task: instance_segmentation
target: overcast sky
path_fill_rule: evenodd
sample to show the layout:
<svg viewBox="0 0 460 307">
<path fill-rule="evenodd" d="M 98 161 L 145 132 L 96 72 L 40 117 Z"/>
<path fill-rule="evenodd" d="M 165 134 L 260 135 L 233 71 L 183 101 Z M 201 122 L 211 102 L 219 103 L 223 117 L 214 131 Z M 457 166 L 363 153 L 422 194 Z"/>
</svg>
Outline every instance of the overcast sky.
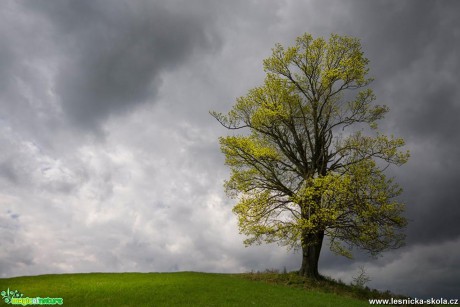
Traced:
<svg viewBox="0 0 460 307">
<path fill-rule="evenodd" d="M 384 132 L 405 138 L 412 157 L 406 165 L 388 172 L 403 186 L 408 220 L 406 246 L 373 259 L 358 253 L 353 261 L 331 254 L 325 245 L 320 261 L 320 273 L 349 282 L 363 264 L 371 280 L 371 287 L 419 297 L 454 297 L 460 293 L 460 113 L 460 38 L 460 1 L 332 1 L 257 0 L 225 1 L 97 1 L 93 0 L 65 1 L 16 1 L 2 0 L 0 7 L 0 277 L 73 272 L 175 271 L 240 272 L 270 268 L 294 270 L 300 268 L 300 255 L 273 244 L 245 248 L 231 210 L 235 202 L 224 195 L 222 183 L 229 173 L 219 149 L 217 137 L 229 133 L 209 115 L 208 110 L 227 112 L 238 97 L 263 81 L 262 60 L 269 56 L 275 43 L 288 45 L 305 32 L 326 38 L 332 33 L 359 37 L 368 58 L 378 103 L 388 105 L 391 111 L 379 125 Z"/>
</svg>

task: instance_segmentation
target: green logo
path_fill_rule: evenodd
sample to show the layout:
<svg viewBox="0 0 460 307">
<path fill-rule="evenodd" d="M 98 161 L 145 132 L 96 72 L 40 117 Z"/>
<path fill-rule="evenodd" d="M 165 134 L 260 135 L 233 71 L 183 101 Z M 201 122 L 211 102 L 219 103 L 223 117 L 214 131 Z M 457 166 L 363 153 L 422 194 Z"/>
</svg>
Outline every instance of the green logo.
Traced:
<svg viewBox="0 0 460 307">
<path fill-rule="evenodd" d="M 7 291 L 3 291 L 1 292 L 2 298 L 5 302 L 5 303 L 10 304 L 12 303 L 12 299 L 15 298 L 22 298 L 23 294 L 18 291 L 19 290 L 10 291 L 9 287 Z"/>
<path fill-rule="evenodd" d="M 23 297 L 23 294 L 16 290 L 11 290 L 8 288 L 7 290 L 0 293 L 5 303 L 15 305 L 20 305 L 24 306 L 29 305 L 63 305 L 63 298 L 53 298 L 45 297 L 47 298 L 36 297 L 32 298 L 28 297 Z"/>
</svg>

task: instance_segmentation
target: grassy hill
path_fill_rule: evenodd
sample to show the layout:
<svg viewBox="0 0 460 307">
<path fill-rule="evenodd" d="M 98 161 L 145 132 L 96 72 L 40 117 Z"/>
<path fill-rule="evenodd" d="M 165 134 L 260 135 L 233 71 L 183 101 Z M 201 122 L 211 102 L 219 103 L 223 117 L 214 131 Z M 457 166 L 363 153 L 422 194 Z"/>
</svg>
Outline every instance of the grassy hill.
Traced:
<svg viewBox="0 0 460 307">
<path fill-rule="evenodd" d="M 13 290 L 18 290 L 24 297 L 63 298 L 64 306 L 346 306 L 369 306 L 368 300 L 357 298 L 350 286 L 308 285 L 304 279 L 299 279 L 293 274 L 218 274 L 187 272 L 177 273 L 103 273 L 46 275 L 0 279 L 0 291 Z M 5 302 L 1 301 L 0 306 L 8 306 Z"/>
</svg>

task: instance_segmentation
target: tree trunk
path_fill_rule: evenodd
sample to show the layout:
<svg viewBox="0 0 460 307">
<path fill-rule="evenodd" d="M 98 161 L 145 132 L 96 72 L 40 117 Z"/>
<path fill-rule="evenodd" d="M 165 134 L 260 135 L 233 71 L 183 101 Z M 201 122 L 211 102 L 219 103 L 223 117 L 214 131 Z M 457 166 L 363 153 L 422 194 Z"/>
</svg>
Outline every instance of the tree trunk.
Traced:
<svg viewBox="0 0 460 307">
<path fill-rule="evenodd" d="M 324 236 L 324 230 L 315 234 L 310 234 L 303 236 L 302 241 L 302 264 L 298 275 L 314 279 L 321 279 L 318 270 L 318 263 Z"/>
</svg>

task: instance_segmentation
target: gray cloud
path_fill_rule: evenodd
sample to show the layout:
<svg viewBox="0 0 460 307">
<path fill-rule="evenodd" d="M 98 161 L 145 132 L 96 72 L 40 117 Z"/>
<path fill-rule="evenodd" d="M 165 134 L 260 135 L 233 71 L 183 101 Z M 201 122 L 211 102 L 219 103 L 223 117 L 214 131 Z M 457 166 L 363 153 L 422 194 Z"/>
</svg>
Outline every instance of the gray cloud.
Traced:
<svg viewBox="0 0 460 307">
<path fill-rule="evenodd" d="M 177 10 L 173 11 L 161 2 L 139 1 L 133 2 L 119 1 L 111 2 L 109 6 L 105 1 L 64 1 L 52 4 L 46 1 L 39 1 L 27 4 L 24 9 L 29 14 L 35 14 L 42 24 L 33 25 L 48 32 L 58 58 L 56 70 L 55 90 L 64 113 L 75 125 L 85 129 L 99 129 L 100 121 L 105 119 L 111 114 L 130 110 L 139 104 L 153 101 L 161 84 L 161 73 L 180 65 L 196 52 L 216 47 L 216 38 L 211 29 L 207 27 L 208 20 L 203 19 L 198 15 L 189 15 Z"/>
</svg>

